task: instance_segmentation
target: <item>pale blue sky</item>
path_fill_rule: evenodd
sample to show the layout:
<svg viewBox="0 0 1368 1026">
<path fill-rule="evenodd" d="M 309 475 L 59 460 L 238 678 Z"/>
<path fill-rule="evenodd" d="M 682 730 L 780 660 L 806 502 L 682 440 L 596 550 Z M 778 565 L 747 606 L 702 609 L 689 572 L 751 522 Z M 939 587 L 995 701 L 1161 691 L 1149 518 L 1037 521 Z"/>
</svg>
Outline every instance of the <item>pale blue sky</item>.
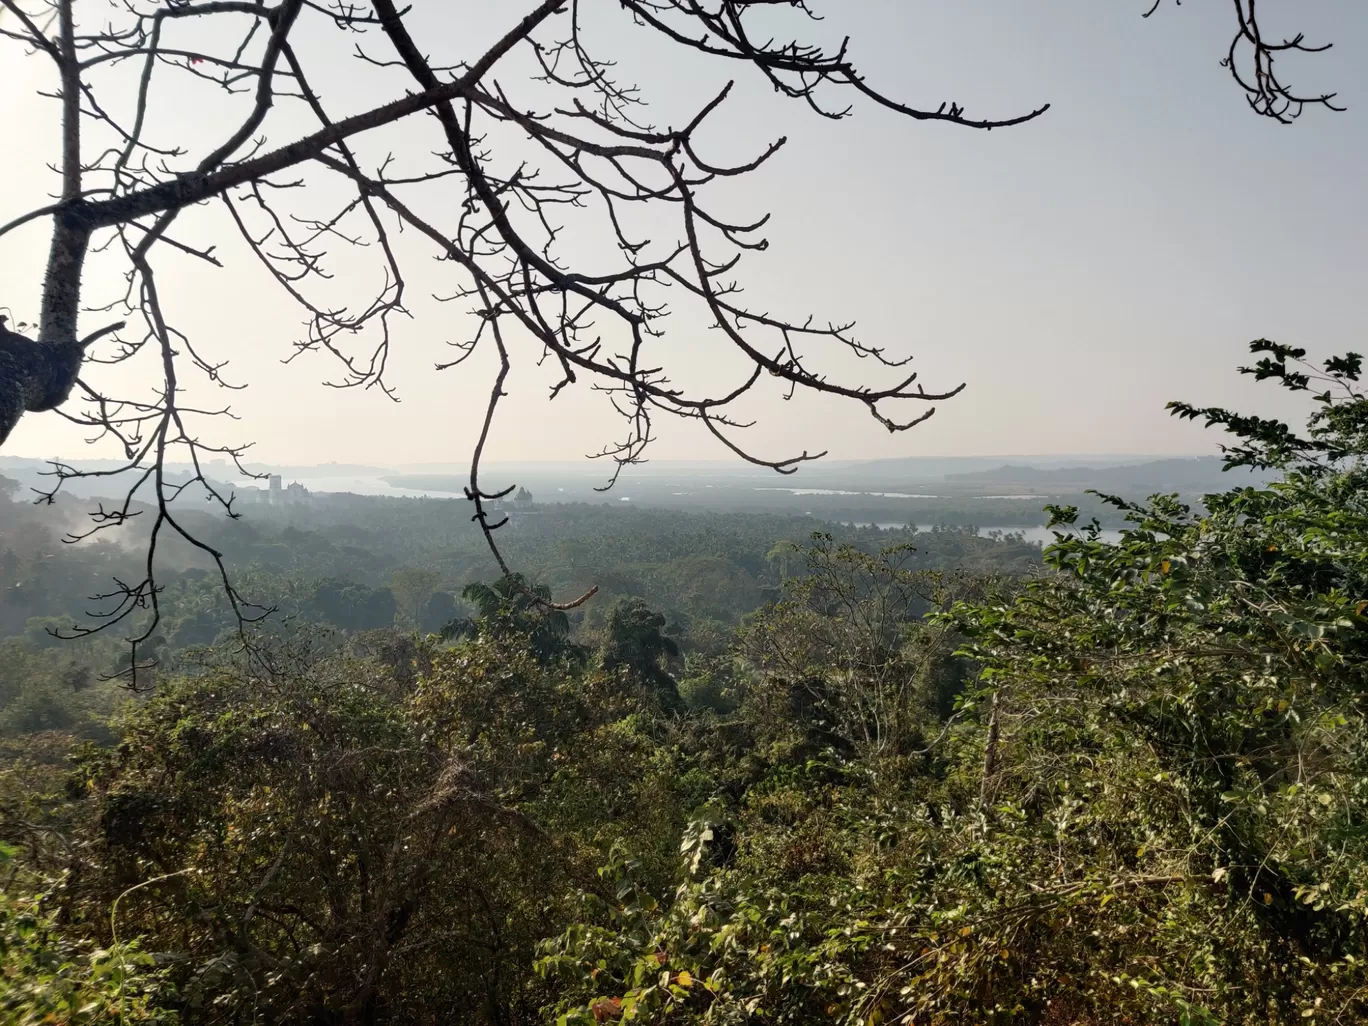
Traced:
<svg viewBox="0 0 1368 1026">
<path fill-rule="evenodd" d="M 1233 27 L 1228 2 L 1195 0 L 1140 19 L 1148 0 L 952 0 L 930 3 L 848 0 L 814 4 L 829 19 L 818 32 L 845 32 L 872 85 L 925 107 L 953 98 L 977 116 L 1011 116 L 1048 101 L 1052 110 L 1030 125 L 988 133 L 912 122 L 866 106 L 841 123 L 826 123 L 745 73 L 709 139 L 716 155 L 748 153 L 774 135 L 788 134 L 790 145 L 758 175 L 718 196 L 728 211 L 773 211 L 770 252 L 750 258 L 742 276 L 755 306 L 830 319 L 858 318 L 861 338 L 914 354 L 928 388 L 966 381 L 969 387 L 923 427 L 892 437 L 860 410 L 826 399 L 780 402 L 776 391 L 750 408 L 763 419 L 747 440 L 766 454 L 828 447 L 837 458 L 1010 453 L 1209 452 L 1211 439 L 1162 411 L 1168 398 L 1284 409 L 1232 374 L 1250 338 L 1265 335 L 1323 354 L 1364 345 L 1368 227 L 1365 170 L 1368 145 L 1368 6 L 1354 0 L 1262 0 L 1266 33 L 1301 30 L 1336 45 L 1328 54 L 1286 60 L 1295 86 L 1338 90 L 1348 113 L 1309 112 L 1291 128 L 1254 116 L 1220 64 Z M 420 303 L 399 336 L 392 377 L 405 402 L 317 387 L 332 370 L 316 358 L 281 367 L 300 319 L 207 209 L 182 231 L 221 246 L 228 270 L 169 260 L 162 274 L 175 289 L 175 313 L 208 351 L 227 356 L 252 388 L 231 398 L 243 421 L 225 431 L 223 441 L 254 440 L 260 461 L 414 462 L 460 460 L 468 450 L 487 367 L 434 375 L 443 340 L 461 333 L 457 310 Z M 491 455 L 503 459 L 570 459 L 596 448 L 617 427 L 587 388 L 546 405 L 543 374 L 518 372 Z M 52 184 L 54 105 L 29 95 L 48 81 L 38 60 L 18 61 L 11 46 L 0 60 L 9 159 L 0 223 L 41 200 Z M 736 67 L 718 68 L 662 46 L 603 3 L 591 28 L 653 103 L 653 121 L 678 124 Z M 467 58 L 532 5 L 417 1 L 424 42 L 438 59 Z M 332 111 L 356 111 L 404 90 L 403 77 L 361 73 L 332 35 L 320 32 L 310 56 Z M 0 240 L 0 302 L 22 317 L 36 309 L 46 236 L 36 225 Z M 89 455 L 70 426 L 48 414 L 25 418 L 6 447 L 14 456 Z M 733 381 L 731 364 L 681 318 L 670 351 L 683 382 Z M 185 93 L 158 107 L 165 138 L 202 146 L 212 109 Z M 660 422 L 657 458 L 719 458 L 718 447 L 686 426 Z M 436 147 L 429 125 L 415 124 L 372 144 L 375 158 L 387 147 Z M 601 240 L 570 238 L 567 258 L 601 253 Z M 273 144 L 288 141 L 289 117 L 267 134 Z M 516 83 L 517 61 L 501 74 Z"/>
</svg>

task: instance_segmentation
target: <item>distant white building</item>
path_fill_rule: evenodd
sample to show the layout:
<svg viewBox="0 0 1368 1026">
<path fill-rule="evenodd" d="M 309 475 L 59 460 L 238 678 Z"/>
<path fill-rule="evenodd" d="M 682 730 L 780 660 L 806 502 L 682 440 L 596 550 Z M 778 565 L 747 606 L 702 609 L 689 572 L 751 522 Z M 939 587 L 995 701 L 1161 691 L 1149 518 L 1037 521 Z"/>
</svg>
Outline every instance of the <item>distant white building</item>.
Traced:
<svg viewBox="0 0 1368 1026">
<path fill-rule="evenodd" d="M 302 484 L 296 481 L 284 487 L 281 475 L 269 475 L 269 486 L 266 496 L 268 502 L 272 505 L 301 504 L 309 502 L 312 497 L 310 491 Z"/>
</svg>

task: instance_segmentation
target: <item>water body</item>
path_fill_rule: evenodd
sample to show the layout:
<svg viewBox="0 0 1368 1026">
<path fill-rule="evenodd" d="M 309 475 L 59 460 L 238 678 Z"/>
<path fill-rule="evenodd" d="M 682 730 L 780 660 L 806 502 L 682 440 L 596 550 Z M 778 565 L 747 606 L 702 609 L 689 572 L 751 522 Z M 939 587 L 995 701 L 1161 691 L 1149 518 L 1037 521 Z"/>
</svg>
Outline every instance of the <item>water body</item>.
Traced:
<svg viewBox="0 0 1368 1026">
<path fill-rule="evenodd" d="M 1056 540 L 1056 530 L 1042 526 L 1025 528 L 1015 527 L 1004 527 L 980 529 L 980 534 L 986 534 L 992 531 L 1001 531 L 1005 533 L 1018 533 L 1024 536 L 1026 541 L 1046 545 L 1054 544 Z M 1099 534 L 1099 540 L 1113 544 L 1120 541 L 1122 536 L 1120 530 L 1102 530 Z M 1062 532 L 1076 534 L 1079 532 Z"/>
<path fill-rule="evenodd" d="M 296 479 L 313 493 L 349 493 L 358 495 L 415 498 L 434 498 L 451 499 L 461 497 L 452 493 L 395 487 L 377 477 L 310 477 Z M 269 485 L 266 479 L 237 482 L 239 488 L 254 487 L 265 491 Z M 285 477 L 281 483 L 287 487 L 294 479 Z"/>
<path fill-rule="evenodd" d="M 461 498 L 453 493 L 394 487 L 378 477 L 355 476 L 299 477 L 300 482 L 313 493 L 349 493 L 358 495 L 403 498 L 433 498 L 449 500 Z M 1022 535 L 1027 542 L 1048 545 L 1055 541 L 1054 532 L 1043 526 L 991 525 L 978 528 L 981 535 L 997 532 Z M 822 489 L 757 488 L 758 491 L 777 491 L 800 495 L 869 496 L 896 498 L 936 498 L 926 495 Z M 931 525 L 912 525 L 899 521 L 855 522 L 856 527 L 874 527 L 887 531 L 901 530 L 911 526 L 920 531 L 931 531 Z M 1101 539 L 1110 542 L 1119 541 L 1120 532 L 1111 530 L 1101 532 Z M 239 481 L 237 487 L 255 487 L 265 489 L 266 481 Z M 1049 496 L 983 496 L 978 498 L 1026 498 L 1045 499 Z M 631 502 L 630 497 L 620 496 L 619 502 Z M 287 485 L 293 480 L 287 477 L 283 483 Z"/>
<path fill-rule="evenodd" d="M 930 494 L 832 489 L 812 488 L 756 487 L 755 491 L 764 491 L 783 492 L 798 496 L 824 495 L 829 496 L 865 496 L 885 498 L 918 499 L 936 499 L 941 497 Z"/>
<path fill-rule="evenodd" d="M 978 535 L 988 536 L 994 533 L 1021 535 L 1026 542 L 1044 545 L 1054 544 L 1056 531 L 1043 526 L 990 526 L 978 528 Z M 899 522 L 854 522 L 855 527 L 874 527 L 880 530 L 894 531 L 909 528 L 922 532 L 933 530 L 932 525 L 910 525 Z M 1099 536 L 1100 540 L 1110 543 L 1115 543 L 1121 540 L 1121 532 L 1117 530 L 1102 530 Z"/>
</svg>

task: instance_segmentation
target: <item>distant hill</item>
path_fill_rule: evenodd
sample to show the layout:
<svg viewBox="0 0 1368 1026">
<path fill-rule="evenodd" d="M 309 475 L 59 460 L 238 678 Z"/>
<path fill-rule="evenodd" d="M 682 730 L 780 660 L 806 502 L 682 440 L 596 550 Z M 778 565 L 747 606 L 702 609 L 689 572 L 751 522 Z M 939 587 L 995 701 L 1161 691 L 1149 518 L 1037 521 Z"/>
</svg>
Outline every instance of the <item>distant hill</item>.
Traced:
<svg viewBox="0 0 1368 1026">
<path fill-rule="evenodd" d="M 1019 455 L 927 457 L 917 456 L 873 459 L 839 464 L 821 462 L 804 467 L 800 475 L 805 484 L 827 487 L 872 488 L 924 491 L 924 487 L 910 487 L 939 484 L 950 481 L 956 475 L 995 472 L 1006 466 L 1031 468 L 1043 470 L 1115 467 L 1123 465 L 1137 465 L 1165 458 L 1151 454 L 1103 455 L 1077 453 L 1053 455 Z"/>
<path fill-rule="evenodd" d="M 464 476 L 436 474 L 387 474 L 380 479 L 392 487 L 420 491 L 460 494 L 469 482 L 469 475 Z M 485 487 L 482 482 L 481 489 Z"/>
<path fill-rule="evenodd" d="M 786 479 L 742 462 L 660 461 L 633 468 L 612 498 L 588 491 L 603 481 L 603 465 L 591 461 L 490 463 L 485 480 L 523 485 L 553 501 L 618 501 L 620 496 L 654 504 L 721 507 L 745 494 L 744 509 L 789 492 L 808 495 L 804 508 L 865 492 L 877 497 L 880 504 L 938 497 L 945 500 L 1036 498 L 1075 495 L 1090 489 L 1139 499 L 1160 491 L 1197 495 L 1270 480 L 1272 476 L 1242 470 L 1224 474 L 1219 457 L 1080 456 L 908 457 L 803 466 L 802 473 Z M 301 481 L 313 490 L 392 495 L 393 489 L 459 496 L 469 477 L 464 465 L 426 464 L 404 469 L 355 464 L 323 463 L 310 465 L 250 464 L 247 469 Z M 29 488 L 51 487 L 50 466 L 43 459 L 0 456 L 0 472 Z M 136 475 L 70 481 L 64 489 L 78 495 L 114 495 Z M 206 462 L 204 472 L 217 481 L 241 481 L 241 475 L 224 460 Z M 121 464 L 106 460 L 70 460 L 75 468 L 108 472 Z M 193 471 L 188 465 L 168 465 L 167 472 L 183 478 Z"/>
<path fill-rule="evenodd" d="M 1244 470 L 1224 471 L 1220 457 L 1193 457 L 1164 459 L 1119 466 L 1101 466 L 1043 467 L 1007 464 L 990 469 L 948 474 L 943 478 L 947 484 L 965 487 L 1070 492 L 1093 489 L 1133 496 L 1158 492 L 1214 492 L 1244 485 L 1265 483 L 1275 475 Z"/>
<path fill-rule="evenodd" d="M 287 477 L 301 479 L 327 477 L 378 477 L 395 472 L 390 468 L 352 464 L 335 463 L 284 465 L 256 464 L 244 464 L 246 469 L 253 473 L 278 474 Z M 234 476 L 229 468 L 225 464 L 223 468 L 226 476 Z"/>
</svg>

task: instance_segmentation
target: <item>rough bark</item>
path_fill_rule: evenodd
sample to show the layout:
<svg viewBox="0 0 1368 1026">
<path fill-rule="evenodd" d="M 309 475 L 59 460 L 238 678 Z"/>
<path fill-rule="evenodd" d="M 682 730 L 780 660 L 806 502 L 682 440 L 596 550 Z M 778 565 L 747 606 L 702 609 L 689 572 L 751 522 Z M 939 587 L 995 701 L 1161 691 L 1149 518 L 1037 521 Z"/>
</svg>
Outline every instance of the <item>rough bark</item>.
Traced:
<svg viewBox="0 0 1368 1026">
<path fill-rule="evenodd" d="M 9 434 L 24 412 L 40 412 L 54 409 L 67 399 L 77 379 L 86 347 L 95 339 L 124 326 L 121 321 L 79 341 L 74 336 L 74 312 L 73 308 L 72 335 L 49 343 L 36 341 L 8 329 L 7 318 L 0 316 L 0 447 L 4 444 Z"/>
</svg>

